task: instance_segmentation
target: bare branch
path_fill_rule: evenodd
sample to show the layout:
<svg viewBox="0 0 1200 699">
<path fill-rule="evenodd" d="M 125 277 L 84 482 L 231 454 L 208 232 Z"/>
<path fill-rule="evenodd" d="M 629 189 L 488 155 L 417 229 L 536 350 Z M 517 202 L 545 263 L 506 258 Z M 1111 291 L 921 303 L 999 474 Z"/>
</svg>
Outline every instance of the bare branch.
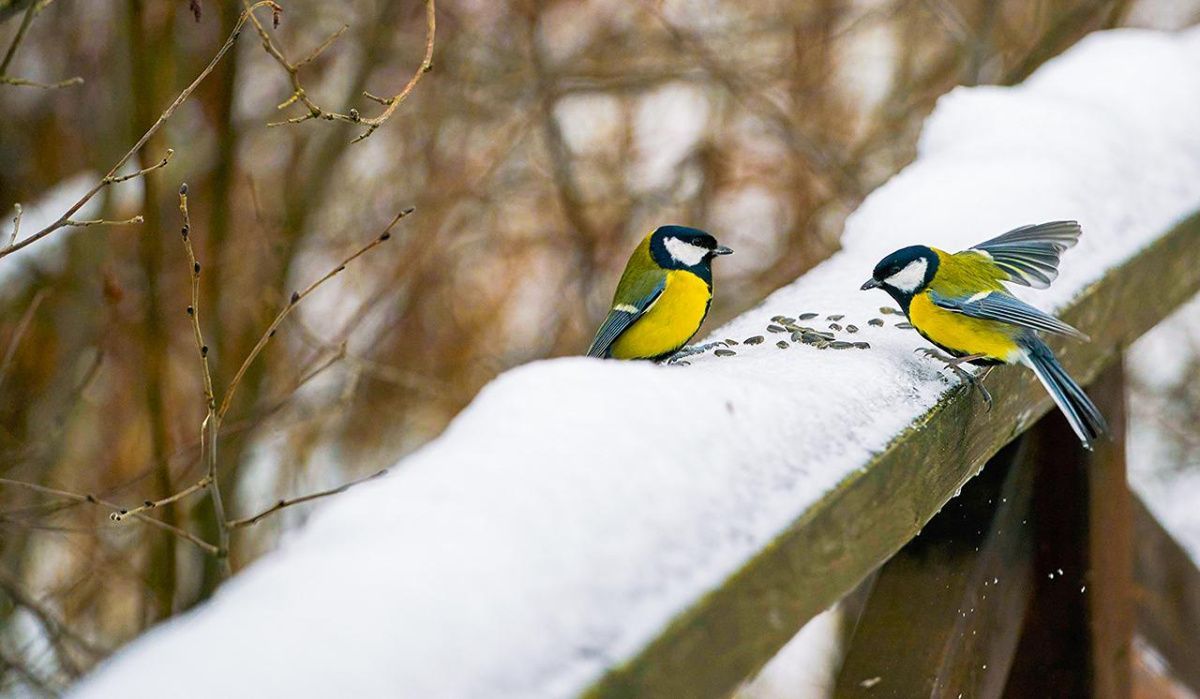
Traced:
<svg viewBox="0 0 1200 699">
<path fill-rule="evenodd" d="M 349 25 L 343 25 L 335 31 L 311 52 L 307 56 L 296 63 L 295 66 L 297 69 L 315 60 L 337 40 L 344 32 L 348 30 Z"/>
<path fill-rule="evenodd" d="M 103 183 L 109 185 L 124 182 L 147 174 L 152 171 L 165 167 L 169 162 L 175 153 L 173 149 L 168 148 L 164 157 L 156 164 L 126 175 L 118 176 L 109 176 L 104 179 Z"/>
<path fill-rule="evenodd" d="M 135 517 L 142 512 L 176 502 L 197 491 L 206 488 L 211 482 L 207 476 L 196 483 L 177 493 L 155 501 L 146 500 L 141 506 L 130 509 L 120 509 L 110 514 L 110 519 L 115 522 L 120 522 L 129 517 Z"/>
<path fill-rule="evenodd" d="M 121 510 L 120 506 L 91 494 L 80 494 L 27 482 L 0 477 L 0 485 L 4 485 L 23 488 L 51 496 L 63 498 L 77 502 L 94 504 L 113 510 Z M 217 547 L 182 529 L 143 514 L 132 515 L 140 521 L 167 531 L 192 543 L 210 555 L 218 555 Z"/>
<path fill-rule="evenodd" d="M 95 644 L 73 630 L 54 612 L 41 602 L 25 591 L 18 580 L 9 572 L 0 567 L 0 586 L 12 599 L 16 604 L 30 610 L 50 636 L 60 636 L 71 641 L 78 647 L 94 657 L 99 658 L 108 655 L 111 651 Z"/>
<path fill-rule="evenodd" d="M 54 89 L 84 83 L 83 79 L 79 77 L 74 77 L 54 83 L 44 83 L 8 76 L 6 72 L 15 56 L 16 52 L 36 14 L 44 7 L 43 3 L 32 1 L 28 6 L 15 36 L 0 63 L 0 84 L 35 87 L 45 89 Z"/>
<path fill-rule="evenodd" d="M 11 340 L 0 363 L 0 385 L 1 387 L 21 341 L 28 329 L 33 317 L 46 295 L 46 290 L 42 289 L 37 292 L 19 321 Z"/>
<path fill-rule="evenodd" d="M 344 492 L 359 484 L 382 476 L 388 473 L 388 469 L 383 469 L 373 474 L 348 482 L 338 487 L 290 499 L 281 499 L 273 506 L 255 515 L 242 519 L 230 521 L 228 524 L 231 529 L 235 529 L 253 525 L 265 518 L 285 508 Z"/>
<path fill-rule="evenodd" d="M 63 222 L 63 227 L 88 227 L 100 225 L 132 225 L 144 223 L 144 219 L 142 215 L 138 215 L 129 219 L 121 220 L 98 219 L 84 220 L 77 221 L 72 219 L 68 219 Z"/>
<path fill-rule="evenodd" d="M 354 143 L 364 140 L 390 118 L 396 109 L 412 92 L 424 74 L 431 71 L 436 30 L 436 11 L 435 0 L 426 0 L 426 14 L 427 34 L 423 60 L 414 74 L 400 92 L 391 97 L 383 98 L 365 91 L 363 95 L 387 108 L 377 117 L 362 117 L 357 110 L 352 108 L 346 113 L 323 109 L 309 97 L 299 77 L 299 69 L 317 58 L 347 30 L 345 26 L 336 31 L 304 58 L 294 63 L 290 62 L 283 51 L 272 39 L 257 17 L 251 16 L 250 20 L 258 33 L 264 49 L 287 73 L 292 89 L 292 94 L 276 108 L 281 110 L 299 102 L 308 110 L 304 114 L 268 124 L 269 127 L 301 123 L 316 118 L 332 121 L 341 121 L 366 125 L 367 129 L 350 142 Z"/>
<path fill-rule="evenodd" d="M 224 577 L 229 577 L 232 573 L 229 557 L 229 535 L 222 496 L 220 490 L 217 463 L 217 452 L 221 421 L 216 412 L 216 402 L 208 356 L 208 347 L 205 343 L 199 320 L 200 277 L 201 266 L 195 255 L 191 240 L 190 216 L 188 209 L 188 186 L 184 182 L 179 189 L 179 207 L 183 220 L 181 236 L 188 259 L 191 279 L 191 303 L 186 309 L 191 321 L 193 334 L 202 372 L 206 415 L 200 427 L 200 447 L 202 460 L 207 464 L 206 475 L 187 491 L 191 492 L 203 488 L 208 488 L 213 506 L 218 538 L 217 546 L 221 572 Z"/>
<path fill-rule="evenodd" d="M 245 359 L 224 393 L 217 415 L 218 419 L 222 419 L 228 411 L 232 403 L 232 399 L 243 377 L 250 366 L 274 334 L 280 324 L 300 302 L 327 281 L 345 269 L 346 265 L 391 238 L 391 230 L 404 218 L 413 212 L 414 208 L 408 208 L 397 214 L 381 233 L 370 242 L 346 258 L 338 265 L 311 284 L 301 292 L 293 292 L 289 301 L 279 312 L 264 332 L 254 347 Z"/>
<path fill-rule="evenodd" d="M 377 117 L 361 120 L 367 125 L 368 129 L 354 139 L 352 143 L 361 141 L 368 137 L 392 115 L 395 110 L 411 93 L 424 74 L 432 70 L 432 64 L 436 26 L 435 0 L 426 0 L 427 36 L 424 57 L 420 66 L 401 91 L 386 101 L 387 107 L 383 113 Z"/>
<path fill-rule="evenodd" d="M 233 45 L 248 17 L 252 17 L 255 10 L 264 7 L 270 7 L 275 12 L 281 8 L 271 0 L 261 0 L 242 12 L 235 26 L 226 41 L 199 75 L 182 91 L 171 105 L 160 115 L 158 119 L 142 136 L 117 162 L 103 178 L 69 208 L 60 218 L 24 240 L 0 249 L 0 258 L 7 256 L 43 238 L 68 225 L 71 216 L 86 204 L 102 189 L 112 184 L 117 172 L 133 157 L 191 95 L 203 80 L 209 76 L 217 64 Z"/>
<path fill-rule="evenodd" d="M 27 87 L 31 87 L 46 90 L 58 89 L 71 86 L 83 84 L 84 80 L 82 77 L 76 76 L 52 83 L 47 83 L 26 79 L 0 75 L 0 84 L 12 86 Z"/>
</svg>

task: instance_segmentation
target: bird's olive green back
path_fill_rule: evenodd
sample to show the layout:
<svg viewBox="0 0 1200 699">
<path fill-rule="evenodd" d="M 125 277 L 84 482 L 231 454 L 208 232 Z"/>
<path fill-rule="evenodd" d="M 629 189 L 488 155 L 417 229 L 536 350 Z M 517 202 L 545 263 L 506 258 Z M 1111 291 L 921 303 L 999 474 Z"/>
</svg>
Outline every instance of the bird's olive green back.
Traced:
<svg viewBox="0 0 1200 699">
<path fill-rule="evenodd" d="M 968 297 L 981 292 L 996 291 L 1006 291 L 1001 282 L 1009 276 L 986 256 L 976 251 L 968 250 L 953 254 L 933 248 L 939 259 L 939 266 L 929 288 L 945 296 L 956 297 Z"/>
<path fill-rule="evenodd" d="M 614 296 L 613 305 L 628 305 L 639 306 L 641 301 L 650 295 L 655 293 L 666 277 L 666 271 L 653 260 L 650 251 L 651 233 L 645 237 L 632 254 L 619 282 Z"/>
</svg>

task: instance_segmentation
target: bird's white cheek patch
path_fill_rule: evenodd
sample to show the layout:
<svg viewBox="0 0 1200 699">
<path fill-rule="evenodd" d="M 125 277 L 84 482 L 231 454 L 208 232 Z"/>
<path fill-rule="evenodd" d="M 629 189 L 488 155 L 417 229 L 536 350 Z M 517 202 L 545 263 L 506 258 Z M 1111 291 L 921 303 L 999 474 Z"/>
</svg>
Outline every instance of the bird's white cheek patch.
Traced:
<svg viewBox="0 0 1200 699">
<path fill-rule="evenodd" d="M 886 284 L 902 291 L 911 293 L 921 286 L 924 281 L 928 263 L 925 258 L 919 258 L 907 264 L 903 269 L 884 280 Z"/>
<path fill-rule="evenodd" d="M 686 266 L 693 266 L 699 264 L 710 251 L 706 248 L 700 247 L 674 237 L 667 237 L 664 242 L 664 245 L 670 255 L 677 261 Z"/>
</svg>

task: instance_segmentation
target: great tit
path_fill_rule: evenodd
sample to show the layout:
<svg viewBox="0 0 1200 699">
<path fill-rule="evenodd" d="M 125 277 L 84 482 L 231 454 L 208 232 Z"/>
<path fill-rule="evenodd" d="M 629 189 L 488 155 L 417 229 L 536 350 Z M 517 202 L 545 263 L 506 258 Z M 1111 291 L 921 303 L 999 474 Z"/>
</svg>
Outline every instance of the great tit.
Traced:
<svg viewBox="0 0 1200 699">
<path fill-rule="evenodd" d="M 620 359 L 665 359 L 683 347 L 695 334 L 708 313 L 713 290 L 711 262 L 715 256 L 731 254 L 732 250 L 717 243 L 713 236 L 703 231 L 681 226 L 661 226 L 646 236 L 633 253 L 618 284 L 610 311 L 596 334 L 587 355 L 591 357 L 608 357 Z"/>
<path fill-rule="evenodd" d="M 956 254 L 921 245 L 902 248 L 881 260 L 861 290 L 882 288 L 900 305 L 912 326 L 927 340 L 954 356 L 949 358 L 932 350 L 924 351 L 947 362 L 959 375 L 975 384 L 975 377 L 958 367 L 963 362 L 986 366 L 1019 363 L 1032 368 L 1085 447 L 1090 450 L 1095 440 L 1108 431 L 1103 416 L 1077 383 L 1065 371 L 1037 331 L 1088 340 L 1084 333 L 1010 295 L 1002 283 L 1012 283 L 1046 289 L 1057 276 L 1060 253 L 1076 244 L 1082 230 L 1076 221 L 1056 221 L 1021 227 Z M 990 407 L 990 396 L 983 392 Z"/>
</svg>

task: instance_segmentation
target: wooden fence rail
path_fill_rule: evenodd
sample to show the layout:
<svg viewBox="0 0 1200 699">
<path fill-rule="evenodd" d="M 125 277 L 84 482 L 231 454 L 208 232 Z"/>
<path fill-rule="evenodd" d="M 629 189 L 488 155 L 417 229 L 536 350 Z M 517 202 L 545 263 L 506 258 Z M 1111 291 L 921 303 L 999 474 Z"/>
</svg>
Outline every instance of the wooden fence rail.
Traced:
<svg viewBox="0 0 1200 699">
<path fill-rule="evenodd" d="M 1115 427 L 1114 438 L 1090 454 L 1081 450 L 1057 411 L 1047 416 L 1051 401 L 1029 371 L 1001 367 L 987 381 L 996 402 L 990 413 L 967 391 L 944 403 L 903 434 L 864 469 L 847 478 L 725 582 L 679 616 L 633 659 L 609 672 L 589 689 L 589 696 L 722 697 L 751 677 L 809 620 L 879 572 L 838 681 L 837 696 L 953 697 L 1130 696 L 1131 643 L 1136 629 L 1169 662 L 1176 677 L 1200 693 L 1200 572 L 1130 493 L 1125 478 L 1121 351 L 1200 289 L 1200 214 L 1190 217 L 1119 268 L 1112 269 L 1060 315 L 1069 323 L 1089 330 L 1091 343 L 1055 346 L 1068 370 L 1085 384 Z"/>
</svg>

